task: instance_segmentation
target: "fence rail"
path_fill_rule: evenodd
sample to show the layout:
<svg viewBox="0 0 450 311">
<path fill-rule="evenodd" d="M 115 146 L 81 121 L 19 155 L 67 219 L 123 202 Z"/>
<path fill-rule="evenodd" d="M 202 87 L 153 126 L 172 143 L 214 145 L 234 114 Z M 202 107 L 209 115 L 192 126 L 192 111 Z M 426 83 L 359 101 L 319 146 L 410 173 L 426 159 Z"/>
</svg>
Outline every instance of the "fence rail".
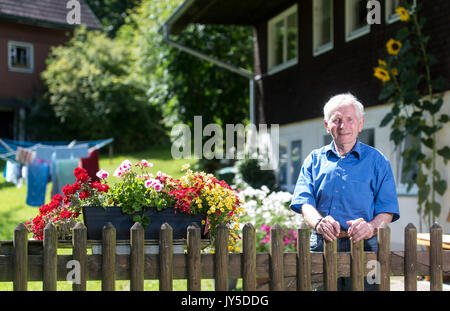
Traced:
<svg viewBox="0 0 450 311">
<path fill-rule="evenodd" d="M 191 291 L 201 290 L 201 279 L 215 279 L 215 290 L 227 290 L 229 278 L 242 278 L 244 290 L 311 290 L 314 284 L 323 283 L 325 290 L 337 290 L 337 277 L 352 277 L 352 290 L 363 290 L 365 277 L 372 271 L 367 268 L 371 260 L 376 260 L 378 264 L 379 290 L 390 290 L 390 276 L 405 276 L 405 290 L 413 291 L 417 289 L 417 276 L 430 276 L 430 290 L 437 291 L 442 290 L 444 276 L 450 275 L 450 251 L 442 249 L 442 228 L 436 224 L 431 229 L 430 251 L 417 251 L 417 229 L 410 223 L 405 229 L 405 251 L 390 252 L 390 230 L 387 225 L 378 229 L 378 252 L 363 252 L 363 241 L 352 245 L 350 252 L 337 252 L 336 241 L 332 242 L 325 241 L 324 252 L 310 252 L 309 247 L 310 228 L 304 224 L 298 229 L 298 248 L 296 253 L 283 253 L 282 228 L 276 224 L 271 230 L 270 253 L 257 253 L 255 229 L 250 223 L 243 227 L 243 253 L 228 253 L 228 230 L 226 226 L 220 225 L 217 229 L 214 253 L 201 253 L 200 228 L 191 225 L 187 230 L 186 253 L 178 254 L 173 252 L 172 228 L 166 223 L 161 227 L 158 254 L 147 254 L 144 250 L 144 230 L 138 222 L 130 230 L 130 254 L 117 254 L 115 229 L 109 222 L 103 229 L 102 247 L 102 254 L 88 254 L 87 249 L 94 241 L 87 241 L 86 227 L 80 222 L 74 227 L 72 242 L 58 241 L 55 227 L 51 223 L 45 228 L 43 241 L 29 241 L 27 229 L 20 223 L 14 231 L 14 240 L 0 242 L 0 282 L 13 282 L 14 291 L 26 291 L 28 281 L 43 281 L 43 290 L 56 290 L 58 281 L 66 281 L 73 259 L 78 263 L 78 282 L 73 284 L 73 291 L 84 291 L 88 280 L 101 280 L 103 291 L 114 291 L 116 280 L 130 280 L 130 290 L 141 291 L 144 287 L 144 280 L 159 280 L 159 289 L 165 291 L 171 291 L 173 279 L 187 279 L 187 289 Z M 72 247 L 72 255 L 58 255 L 57 251 L 60 246 Z M 258 287 L 257 280 L 268 279 L 268 286 Z"/>
</svg>

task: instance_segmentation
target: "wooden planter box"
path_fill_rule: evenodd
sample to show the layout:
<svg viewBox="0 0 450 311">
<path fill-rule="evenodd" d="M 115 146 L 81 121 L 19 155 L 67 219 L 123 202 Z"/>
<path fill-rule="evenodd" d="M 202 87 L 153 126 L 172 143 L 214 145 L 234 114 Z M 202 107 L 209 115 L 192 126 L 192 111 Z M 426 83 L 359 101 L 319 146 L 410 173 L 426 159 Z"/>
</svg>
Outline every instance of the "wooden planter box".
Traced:
<svg viewBox="0 0 450 311">
<path fill-rule="evenodd" d="M 132 215 L 122 213 L 121 207 L 83 207 L 83 215 L 84 223 L 87 228 L 87 240 L 102 240 L 102 230 L 105 224 L 109 222 L 116 228 L 116 240 L 130 240 L 130 229 L 134 224 Z M 173 239 L 185 239 L 187 236 L 187 230 L 188 226 L 194 223 L 198 225 L 201 229 L 202 234 L 202 238 L 206 238 L 204 234 L 205 227 L 202 223 L 206 216 L 199 214 L 194 215 L 184 214 L 179 212 L 175 213 L 175 208 L 168 208 L 161 211 L 152 208 L 143 213 L 150 218 L 150 223 L 145 229 L 145 233 L 144 237 L 146 240 L 153 239 L 159 239 L 159 235 L 162 224 L 167 223 L 173 228 Z"/>
</svg>

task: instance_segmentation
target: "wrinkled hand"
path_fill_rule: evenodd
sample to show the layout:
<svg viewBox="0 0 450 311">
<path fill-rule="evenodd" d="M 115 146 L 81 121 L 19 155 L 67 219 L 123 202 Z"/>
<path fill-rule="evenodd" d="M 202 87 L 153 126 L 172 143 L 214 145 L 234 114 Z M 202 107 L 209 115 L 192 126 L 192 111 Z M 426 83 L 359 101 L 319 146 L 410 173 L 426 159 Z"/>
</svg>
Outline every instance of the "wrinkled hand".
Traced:
<svg viewBox="0 0 450 311">
<path fill-rule="evenodd" d="M 317 232 L 323 235 L 324 238 L 329 241 L 333 241 L 337 238 L 340 233 L 340 226 L 338 222 L 333 218 L 330 216 L 326 216 L 321 220 L 317 227 Z"/>
<path fill-rule="evenodd" d="M 348 221 L 347 220 L 347 224 L 350 226 L 347 232 L 348 235 L 351 241 L 355 243 L 359 242 L 360 240 L 367 239 L 371 238 L 375 233 L 375 229 L 373 225 L 371 223 L 367 222 L 362 218 L 357 218 L 359 219 Z"/>
</svg>

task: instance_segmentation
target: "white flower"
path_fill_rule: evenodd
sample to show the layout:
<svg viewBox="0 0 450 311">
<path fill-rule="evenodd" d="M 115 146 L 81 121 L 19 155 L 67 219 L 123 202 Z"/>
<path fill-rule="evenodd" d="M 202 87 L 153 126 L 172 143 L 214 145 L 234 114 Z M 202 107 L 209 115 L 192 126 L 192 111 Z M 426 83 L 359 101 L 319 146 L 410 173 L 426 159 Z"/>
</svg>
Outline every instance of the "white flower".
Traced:
<svg viewBox="0 0 450 311">
<path fill-rule="evenodd" d="M 105 180 L 109 177 L 109 173 L 107 171 L 103 170 L 99 170 L 96 174 L 97 177 L 101 179 Z"/>
</svg>

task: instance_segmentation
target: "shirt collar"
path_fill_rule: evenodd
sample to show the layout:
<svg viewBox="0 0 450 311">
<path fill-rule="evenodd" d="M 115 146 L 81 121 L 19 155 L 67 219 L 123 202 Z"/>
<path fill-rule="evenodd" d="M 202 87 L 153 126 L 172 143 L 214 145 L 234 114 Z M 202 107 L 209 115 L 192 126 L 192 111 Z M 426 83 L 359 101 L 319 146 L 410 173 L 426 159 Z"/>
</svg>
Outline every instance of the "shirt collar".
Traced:
<svg viewBox="0 0 450 311">
<path fill-rule="evenodd" d="M 352 150 L 348 153 L 353 154 L 359 159 L 361 159 L 361 144 L 358 138 L 356 142 L 356 143 Z M 336 157 L 340 158 L 340 156 L 336 150 L 335 148 L 334 141 L 332 141 L 329 145 L 325 146 L 325 151 L 328 156 L 331 151 Z"/>
</svg>

